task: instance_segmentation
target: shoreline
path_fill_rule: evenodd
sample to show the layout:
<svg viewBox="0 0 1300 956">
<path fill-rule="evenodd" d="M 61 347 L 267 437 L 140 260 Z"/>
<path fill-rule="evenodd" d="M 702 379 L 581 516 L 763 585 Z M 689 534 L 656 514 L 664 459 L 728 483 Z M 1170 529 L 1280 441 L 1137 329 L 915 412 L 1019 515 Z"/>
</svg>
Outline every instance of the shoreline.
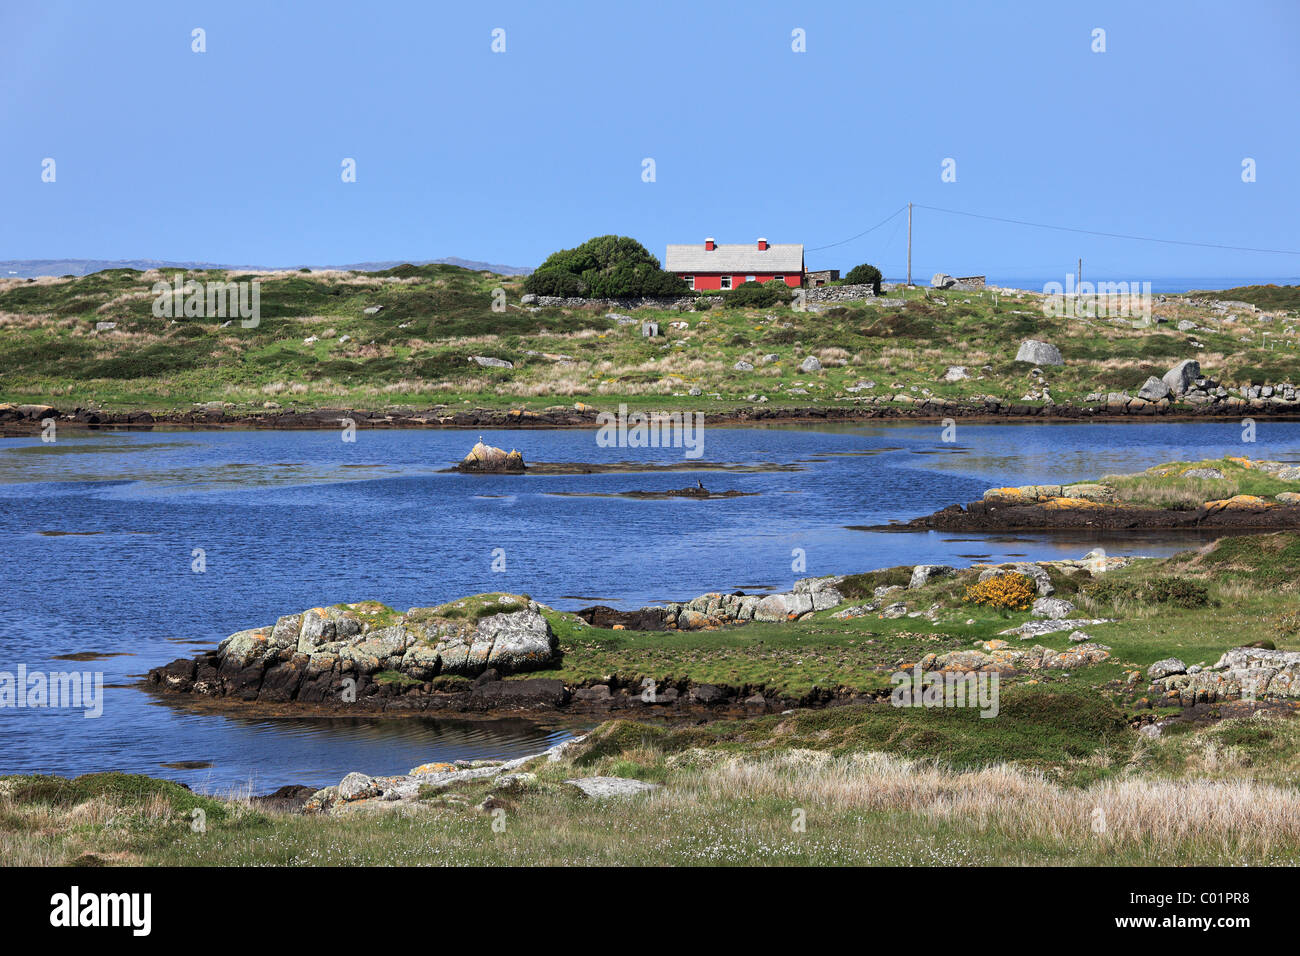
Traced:
<svg viewBox="0 0 1300 956">
<path fill-rule="evenodd" d="M 468 430 L 490 428 L 554 430 L 600 428 L 595 407 L 580 410 L 474 409 L 447 415 L 431 411 L 406 415 L 350 409 L 324 409 L 268 415 L 231 416 L 212 412 L 175 413 L 75 411 L 64 414 L 56 410 L 22 418 L 0 419 L 0 437 L 25 437 L 41 435 L 43 421 L 53 418 L 59 427 L 91 431 L 103 430 L 150 431 L 156 428 L 182 430 L 271 430 L 288 431 L 333 430 L 346 418 L 360 429 L 401 429 Z M 909 407 L 896 405 L 845 406 L 835 405 L 782 408 L 753 406 L 703 413 L 715 426 L 784 425 L 878 421 L 940 422 L 956 417 L 970 423 L 1132 423 L 1154 418 L 1172 422 L 1240 421 L 1244 416 L 1270 422 L 1300 421 L 1300 404 L 1254 400 L 1229 407 L 1156 405 L 1120 408 L 1106 405 L 1027 405 L 1022 403 L 966 405 L 925 399 Z M 669 413 L 667 409 L 648 406 L 632 409 L 652 416 Z"/>
</svg>

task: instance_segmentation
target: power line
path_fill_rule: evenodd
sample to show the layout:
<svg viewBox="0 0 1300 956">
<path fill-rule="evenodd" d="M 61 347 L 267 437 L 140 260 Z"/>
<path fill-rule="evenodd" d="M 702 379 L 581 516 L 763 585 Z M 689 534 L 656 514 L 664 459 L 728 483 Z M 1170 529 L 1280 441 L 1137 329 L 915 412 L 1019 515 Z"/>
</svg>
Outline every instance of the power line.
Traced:
<svg viewBox="0 0 1300 956">
<path fill-rule="evenodd" d="M 998 222 L 1028 226 L 1110 238 L 1236 251 L 1291 255 L 1300 255 L 1300 251 L 1256 248 L 1182 240 L 1176 240 L 1105 232 L 1075 228 L 986 215 L 925 205 L 917 203 L 918 208 Z"/>
<path fill-rule="evenodd" d="M 856 235 L 840 241 L 826 245 L 811 248 L 805 251 L 810 252 L 818 251 L 842 245 L 862 237 L 886 224 L 907 209 L 907 205 L 903 205 L 897 210 L 885 219 L 873 226 Z"/>
</svg>

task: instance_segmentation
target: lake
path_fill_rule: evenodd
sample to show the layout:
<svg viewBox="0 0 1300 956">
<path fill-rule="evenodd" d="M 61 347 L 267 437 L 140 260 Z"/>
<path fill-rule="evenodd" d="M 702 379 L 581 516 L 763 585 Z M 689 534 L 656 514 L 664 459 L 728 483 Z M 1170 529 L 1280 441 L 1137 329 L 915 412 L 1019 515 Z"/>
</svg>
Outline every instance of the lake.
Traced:
<svg viewBox="0 0 1300 956">
<path fill-rule="evenodd" d="M 252 719 L 194 712 L 161 702 L 135 685 L 146 669 L 208 648 L 232 632 L 313 606 L 373 598 L 402 610 L 484 591 L 517 591 L 564 610 L 600 603 L 626 608 L 718 590 L 783 590 L 797 578 L 903 564 L 1076 557 L 1099 545 L 1111 553 L 1166 554 L 1201 542 L 1196 537 L 991 535 L 863 532 L 854 527 L 904 520 L 977 497 L 989 486 L 1079 480 L 1174 460 L 1235 454 L 1300 461 L 1300 423 L 1259 423 L 1254 444 L 1244 443 L 1239 423 L 958 424 L 954 443 L 944 443 L 938 423 L 706 429 L 701 461 L 745 465 L 756 470 L 471 477 L 445 471 L 479 436 L 463 431 L 359 431 L 350 444 L 336 431 L 63 431 L 53 445 L 32 437 L 0 439 L 0 548 L 8 578 L 0 671 L 103 671 L 104 714 L 93 720 L 70 710 L 0 709 L 0 772 L 73 774 L 110 769 L 151 774 L 219 793 L 242 787 L 261 794 L 286 783 L 333 784 L 350 770 L 397 774 L 425 761 L 524 755 L 563 739 L 573 728 L 520 721 L 368 718 Z M 681 464 L 682 449 L 599 448 L 594 430 L 485 431 L 487 443 L 520 450 L 527 461 Z M 739 490 L 749 496 L 707 500 L 624 499 L 618 492 L 692 487 L 698 479 L 712 491 Z M 109 655 L 79 662 L 57 659 L 70 655 Z"/>
</svg>

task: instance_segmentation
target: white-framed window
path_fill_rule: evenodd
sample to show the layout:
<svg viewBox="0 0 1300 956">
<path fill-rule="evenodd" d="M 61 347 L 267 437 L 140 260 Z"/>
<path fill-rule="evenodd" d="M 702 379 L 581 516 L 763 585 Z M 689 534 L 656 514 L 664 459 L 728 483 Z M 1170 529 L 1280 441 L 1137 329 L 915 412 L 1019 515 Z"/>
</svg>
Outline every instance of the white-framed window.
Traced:
<svg viewBox="0 0 1300 956">
<path fill-rule="evenodd" d="M 773 277 L 777 281 L 784 283 L 785 281 L 785 275 L 777 275 Z"/>
<path fill-rule="evenodd" d="M 732 276 L 722 276 L 720 282 L 720 286 L 722 290 L 730 290 L 732 287 Z"/>
<path fill-rule="evenodd" d="M 695 288 L 695 277 L 690 275 L 682 277 L 687 284 L 689 289 L 694 290 Z"/>
<path fill-rule="evenodd" d="M 751 274 L 752 275 L 747 275 L 745 281 L 748 282 L 752 282 L 756 281 L 756 276 Z"/>
</svg>

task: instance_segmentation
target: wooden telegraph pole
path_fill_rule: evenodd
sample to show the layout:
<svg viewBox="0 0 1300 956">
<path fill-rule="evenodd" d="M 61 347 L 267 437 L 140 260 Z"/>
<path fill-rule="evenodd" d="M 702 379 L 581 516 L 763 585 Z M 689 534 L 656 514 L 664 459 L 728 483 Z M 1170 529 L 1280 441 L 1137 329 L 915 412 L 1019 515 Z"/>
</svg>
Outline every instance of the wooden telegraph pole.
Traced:
<svg viewBox="0 0 1300 956">
<path fill-rule="evenodd" d="M 907 280 L 906 287 L 911 287 L 912 281 L 912 203 L 908 202 L 908 243 L 907 266 Z"/>
</svg>

